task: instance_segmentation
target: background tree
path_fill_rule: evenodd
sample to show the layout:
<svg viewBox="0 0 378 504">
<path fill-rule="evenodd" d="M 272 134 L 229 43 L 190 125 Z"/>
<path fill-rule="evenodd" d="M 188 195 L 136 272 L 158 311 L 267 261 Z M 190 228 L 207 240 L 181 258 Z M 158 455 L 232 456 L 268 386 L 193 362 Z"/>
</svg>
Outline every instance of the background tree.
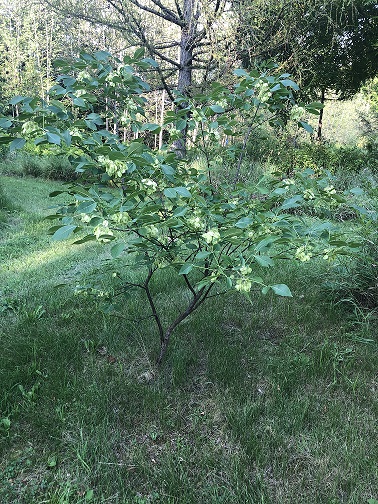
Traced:
<svg viewBox="0 0 378 504">
<path fill-rule="evenodd" d="M 109 45 L 116 52 L 119 35 L 115 36 L 115 31 L 104 27 L 93 26 L 89 23 L 70 16 L 61 16 L 46 7 L 43 3 L 30 0 L 23 1 L 15 0 L 0 0 L 0 92 L 4 102 L 15 95 L 32 94 L 48 97 L 47 92 L 52 85 L 56 77 L 53 65 L 53 61 L 58 58 L 75 58 L 81 50 L 91 51 L 101 49 Z"/>
<path fill-rule="evenodd" d="M 228 10 L 228 4 L 223 0 L 208 0 L 201 2 L 194 0 L 167 1 L 151 0 L 144 2 L 137 0 L 94 0 L 90 2 L 66 0 L 62 1 L 44 0 L 47 5 L 59 12 L 66 13 L 99 26 L 105 26 L 118 30 L 123 38 L 125 50 L 130 46 L 144 47 L 152 58 L 159 63 L 158 73 L 160 82 L 156 87 L 163 87 L 173 102 L 172 90 L 176 89 L 185 94 L 193 83 L 193 72 L 198 71 L 200 76 L 198 81 L 207 79 L 216 66 L 216 61 L 223 51 L 221 45 L 226 33 L 231 30 L 233 20 Z"/>
<path fill-rule="evenodd" d="M 320 0 L 300 0 L 275 2 L 263 0 L 251 3 L 242 1 L 233 4 L 239 15 L 238 40 L 240 44 L 240 55 L 245 66 L 249 67 L 257 61 L 271 58 L 280 63 L 291 73 L 300 84 L 303 96 L 324 102 L 327 93 L 331 93 L 341 99 L 349 98 L 359 90 L 363 82 L 377 74 L 376 62 L 378 58 L 378 5 L 374 2 L 361 0 L 355 1 L 334 0 L 327 2 Z M 321 137 L 322 114 L 319 119 L 318 138 Z"/>
</svg>

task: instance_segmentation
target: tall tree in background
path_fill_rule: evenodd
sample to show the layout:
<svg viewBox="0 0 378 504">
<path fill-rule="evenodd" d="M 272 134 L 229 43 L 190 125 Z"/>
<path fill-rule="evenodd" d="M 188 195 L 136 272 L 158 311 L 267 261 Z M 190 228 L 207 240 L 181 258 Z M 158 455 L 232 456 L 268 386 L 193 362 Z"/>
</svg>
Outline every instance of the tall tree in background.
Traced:
<svg viewBox="0 0 378 504">
<path fill-rule="evenodd" d="M 224 0 L 151 0 L 144 1 L 136 0 L 93 0 L 89 1 L 57 0 L 42 0 L 49 6 L 58 12 L 65 13 L 99 26 L 105 26 L 119 31 L 123 37 L 125 46 L 145 47 L 151 57 L 159 63 L 158 71 L 160 79 L 160 85 L 173 101 L 173 90 L 177 89 L 184 94 L 188 92 L 193 81 L 193 71 L 200 71 L 201 80 L 206 80 L 211 72 L 216 68 L 216 59 L 220 52 L 220 45 L 225 38 L 225 31 L 231 27 L 232 19 L 227 10 L 230 4 Z"/>
<path fill-rule="evenodd" d="M 304 92 L 305 98 L 320 99 L 323 103 L 327 93 L 332 93 L 340 99 L 349 98 L 359 90 L 363 82 L 377 74 L 378 48 L 378 6 L 375 2 L 363 0 L 279 0 L 257 0 L 253 2 L 242 0 L 234 3 L 235 11 L 239 13 L 239 23 L 238 38 L 240 46 L 240 56 L 246 67 L 252 66 L 257 61 L 271 58 L 283 64 L 285 71 L 292 73 Z M 318 138 L 321 139 L 321 128 L 322 116 L 319 117 Z"/>
</svg>

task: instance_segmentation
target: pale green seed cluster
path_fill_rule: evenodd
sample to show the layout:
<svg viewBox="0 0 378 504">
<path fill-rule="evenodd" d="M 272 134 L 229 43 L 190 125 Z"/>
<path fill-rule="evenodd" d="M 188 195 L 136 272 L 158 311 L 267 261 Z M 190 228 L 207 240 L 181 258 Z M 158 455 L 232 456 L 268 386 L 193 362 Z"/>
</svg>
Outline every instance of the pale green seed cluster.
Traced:
<svg viewBox="0 0 378 504">
<path fill-rule="evenodd" d="M 330 195 L 335 194 L 336 194 L 336 190 L 333 185 L 328 185 L 330 186 L 327 186 L 322 190 L 326 193 Z"/>
<path fill-rule="evenodd" d="M 252 284 L 251 280 L 245 277 L 241 277 L 243 278 L 239 278 L 236 282 L 235 289 L 240 292 L 248 292 L 251 290 Z"/>
<path fill-rule="evenodd" d="M 312 256 L 312 254 L 309 250 L 308 247 L 302 246 L 297 249 L 295 254 L 295 258 L 302 262 L 306 262 L 310 260 Z"/>
<path fill-rule="evenodd" d="M 313 191 L 311 189 L 307 189 L 303 192 L 303 196 L 305 200 L 311 200 L 315 199 L 315 195 Z"/>
<path fill-rule="evenodd" d="M 218 229 L 217 228 L 213 228 L 211 229 L 205 233 L 202 234 L 202 236 L 208 244 L 215 244 L 219 242 L 220 238 L 220 234 Z"/>
<path fill-rule="evenodd" d="M 104 167 L 107 173 L 110 177 L 116 177 L 114 176 L 120 177 L 125 173 L 126 169 L 125 164 L 118 160 L 111 160 L 107 157 L 103 156 L 99 156 L 98 160 Z"/>
</svg>

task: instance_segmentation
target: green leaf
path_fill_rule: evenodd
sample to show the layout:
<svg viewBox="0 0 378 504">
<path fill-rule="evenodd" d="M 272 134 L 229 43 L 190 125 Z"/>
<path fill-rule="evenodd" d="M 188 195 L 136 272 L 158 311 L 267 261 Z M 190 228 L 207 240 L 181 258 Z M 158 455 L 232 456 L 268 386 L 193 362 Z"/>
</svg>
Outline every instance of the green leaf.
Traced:
<svg viewBox="0 0 378 504">
<path fill-rule="evenodd" d="M 278 295 L 284 297 L 292 297 L 292 294 L 288 286 L 284 284 L 274 284 L 276 285 L 271 285 L 270 287 L 276 295 Z"/>
<path fill-rule="evenodd" d="M 190 198 L 192 196 L 190 192 L 189 192 L 187 188 L 183 187 L 175 187 L 174 190 L 181 196 L 185 198 Z"/>
<path fill-rule="evenodd" d="M 113 161 L 118 160 L 124 161 L 125 159 L 125 155 L 123 152 L 117 151 L 113 151 L 108 154 L 108 158 Z"/>
<path fill-rule="evenodd" d="M 89 225 L 94 227 L 99 225 L 102 224 L 103 220 L 103 218 L 96 216 L 94 218 L 93 216 L 89 222 Z"/>
<path fill-rule="evenodd" d="M 210 254 L 211 256 L 211 252 L 207 251 L 201 251 L 196 254 L 195 258 L 199 260 L 207 258 Z"/>
<path fill-rule="evenodd" d="M 285 200 L 281 206 L 280 208 L 283 210 L 299 207 L 301 202 L 303 202 L 303 197 L 300 195 L 296 195 L 292 197 Z"/>
<path fill-rule="evenodd" d="M 177 196 L 176 190 L 173 188 L 165 188 L 163 192 L 166 197 L 171 198 L 176 198 Z"/>
<path fill-rule="evenodd" d="M 187 124 L 187 121 L 184 119 L 179 119 L 176 123 L 176 129 L 179 131 L 181 131 L 185 129 Z"/>
<path fill-rule="evenodd" d="M 122 242 L 120 242 L 113 246 L 110 251 L 112 258 L 115 259 L 119 257 L 125 249 L 126 248 L 126 244 Z"/>
<path fill-rule="evenodd" d="M 4 117 L 2 118 L 0 118 L 0 128 L 4 129 L 8 129 L 12 124 L 12 122 L 8 119 Z"/>
<path fill-rule="evenodd" d="M 252 224 L 253 220 L 252 218 L 248 217 L 244 217 L 235 223 L 235 227 L 242 229 L 246 228 Z"/>
<path fill-rule="evenodd" d="M 311 134 L 312 134 L 314 130 L 313 130 L 312 126 L 307 123 L 308 122 L 303 121 L 299 121 L 299 123 L 298 124 L 308 132 Z"/>
<path fill-rule="evenodd" d="M 177 207 L 173 212 L 173 216 L 175 217 L 179 217 L 183 216 L 187 213 L 188 209 L 188 207 L 184 207 L 180 206 L 181 207 Z"/>
<path fill-rule="evenodd" d="M 16 138 L 11 142 L 9 147 L 10 151 L 14 151 L 14 150 L 23 148 L 26 143 L 26 140 L 22 138 Z"/>
<path fill-rule="evenodd" d="M 125 204 L 120 207 L 120 211 L 122 212 L 126 212 L 134 208 L 136 204 L 136 201 L 134 200 L 129 200 L 131 201 L 126 201 Z"/>
<path fill-rule="evenodd" d="M 107 61 L 111 56 L 111 54 L 109 52 L 105 51 L 96 51 L 94 54 L 95 59 L 99 61 Z"/>
<path fill-rule="evenodd" d="M 69 146 L 71 145 L 71 135 L 69 130 L 67 130 L 62 133 L 62 138 L 68 147 Z"/>
<path fill-rule="evenodd" d="M 193 269 L 194 265 L 190 263 L 189 263 L 182 265 L 182 267 L 180 269 L 178 274 L 181 275 L 185 275 L 189 274 L 192 269 Z"/>
<path fill-rule="evenodd" d="M 214 105 L 210 105 L 210 109 L 215 113 L 221 113 L 225 112 L 224 108 L 222 106 L 215 104 Z"/>
<path fill-rule="evenodd" d="M 211 277 L 206 277 L 197 284 L 196 285 L 197 291 L 199 291 L 205 287 L 211 284 L 212 282 Z"/>
<path fill-rule="evenodd" d="M 324 108 L 324 104 L 323 104 L 320 102 L 312 102 L 308 104 L 307 103 L 306 108 L 313 109 L 317 109 L 318 111 Z"/>
<path fill-rule="evenodd" d="M 139 142 L 133 142 L 128 146 L 127 153 L 129 156 L 133 154 L 138 154 L 142 152 L 143 152 L 143 144 L 142 144 Z"/>
<path fill-rule="evenodd" d="M 58 241 L 66 239 L 79 227 L 75 225 L 66 225 L 68 226 L 63 226 L 58 229 L 55 232 L 52 237 L 53 240 Z"/>
<path fill-rule="evenodd" d="M 47 131 L 46 136 L 48 142 L 53 144 L 60 145 L 61 141 L 61 139 L 58 135 L 53 133 L 48 132 Z"/>
<path fill-rule="evenodd" d="M 138 48 L 135 52 L 133 57 L 135 60 L 139 60 L 140 59 L 144 56 L 145 52 L 145 49 L 143 48 Z"/>
<path fill-rule="evenodd" d="M 84 121 L 86 125 L 89 129 L 93 131 L 97 131 L 97 127 L 94 122 L 91 121 L 87 119 L 84 120 Z"/>
<path fill-rule="evenodd" d="M 175 170 L 172 166 L 166 165 L 162 165 L 161 167 L 164 174 L 168 176 L 171 176 L 175 174 Z"/>
<path fill-rule="evenodd" d="M 234 70 L 233 74 L 240 77 L 243 76 L 248 76 L 248 72 L 247 74 L 246 70 L 242 69 L 238 69 Z"/>
<path fill-rule="evenodd" d="M 61 194 L 65 193 L 66 191 L 57 190 L 55 191 L 54 191 L 50 193 L 49 192 L 49 197 L 54 197 Z"/>
<path fill-rule="evenodd" d="M 90 241 L 94 241 L 96 240 L 96 236 L 92 234 L 89 234 L 84 237 L 80 239 L 73 242 L 74 245 L 77 245 L 89 242 Z"/>
<path fill-rule="evenodd" d="M 362 195 L 364 194 L 364 190 L 363 189 L 359 187 L 354 187 L 356 188 L 352 188 L 349 192 L 355 195 Z"/>
<path fill-rule="evenodd" d="M 151 66 L 155 68 L 159 67 L 158 66 L 158 63 L 154 60 L 150 58 L 144 58 L 141 60 L 143 63 L 147 63 Z"/>
<path fill-rule="evenodd" d="M 90 201 L 83 201 L 77 208 L 77 213 L 82 213 L 89 214 L 93 212 L 96 208 L 97 205 L 96 202 Z"/>
<path fill-rule="evenodd" d="M 275 242 L 280 238 L 276 236 L 267 236 L 269 237 L 265 238 L 258 243 L 255 247 L 255 251 L 258 252 L 260 252 L 268 248 Z"/>
<path fill-rule="evenodd" d="M 295 90 L 297 91 L 299 90 L 299 86 L 293 81 L 290 79 L 284 79 L 280 81 L 285 87 L 290 87 Z"/>
<path fill-rule="evenodd" d="M 16 105 L 23 101 L 26 97 L 25 96 L 21 96 L 20 95 L 13 97 L 10 101 L 9 103 L 12 105 Z"/>
<path fill-rule="evenodd" d="M 274 262 L 272 258 L 268 256 L 265 256 L 255 255 L 254 258 L 258 264 L 264 267 L 274 266 Z"/>
<path fill-rule="evenodd" d="M 100 126 L 104 124 L 102 119 L 100 115 L 95 113 L 91 113 L 87 115 L 87 119 L 94 123 L 95 124 Z"/>
<path fill-rule="evenodd" d="M 78 97 L 74 97 L 73 102 L 74 105 L 80 108 L 86 108 L 86 103 L 82 98 Z"/>
<path fill-rule="evenodd" d="M 161 128 L 160 127 L 158 124 L 152 123 L 147 123 L 142 125 L 141 131 L 148 131 L 155 132 L 159 132 Z"/>
</svg>

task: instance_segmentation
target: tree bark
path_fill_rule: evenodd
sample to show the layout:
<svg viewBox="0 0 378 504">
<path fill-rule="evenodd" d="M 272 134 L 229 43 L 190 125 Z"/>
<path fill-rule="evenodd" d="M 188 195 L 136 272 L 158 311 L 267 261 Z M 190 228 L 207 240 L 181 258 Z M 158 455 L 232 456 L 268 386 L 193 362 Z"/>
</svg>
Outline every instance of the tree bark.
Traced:
<svg viewBox="0 0 378 504">
<path fill-rule="evenodd" d="M 318 123 L 317 135 L 316 139 L 320 142 L 322 138 L 322 134 L 323 118 L 323 107 L 320 111 Z M 325 98 L 325 90 L 326 89 L 322 88 L 321 93 L 321 102 L 324 106 Z"/>
</svg>

